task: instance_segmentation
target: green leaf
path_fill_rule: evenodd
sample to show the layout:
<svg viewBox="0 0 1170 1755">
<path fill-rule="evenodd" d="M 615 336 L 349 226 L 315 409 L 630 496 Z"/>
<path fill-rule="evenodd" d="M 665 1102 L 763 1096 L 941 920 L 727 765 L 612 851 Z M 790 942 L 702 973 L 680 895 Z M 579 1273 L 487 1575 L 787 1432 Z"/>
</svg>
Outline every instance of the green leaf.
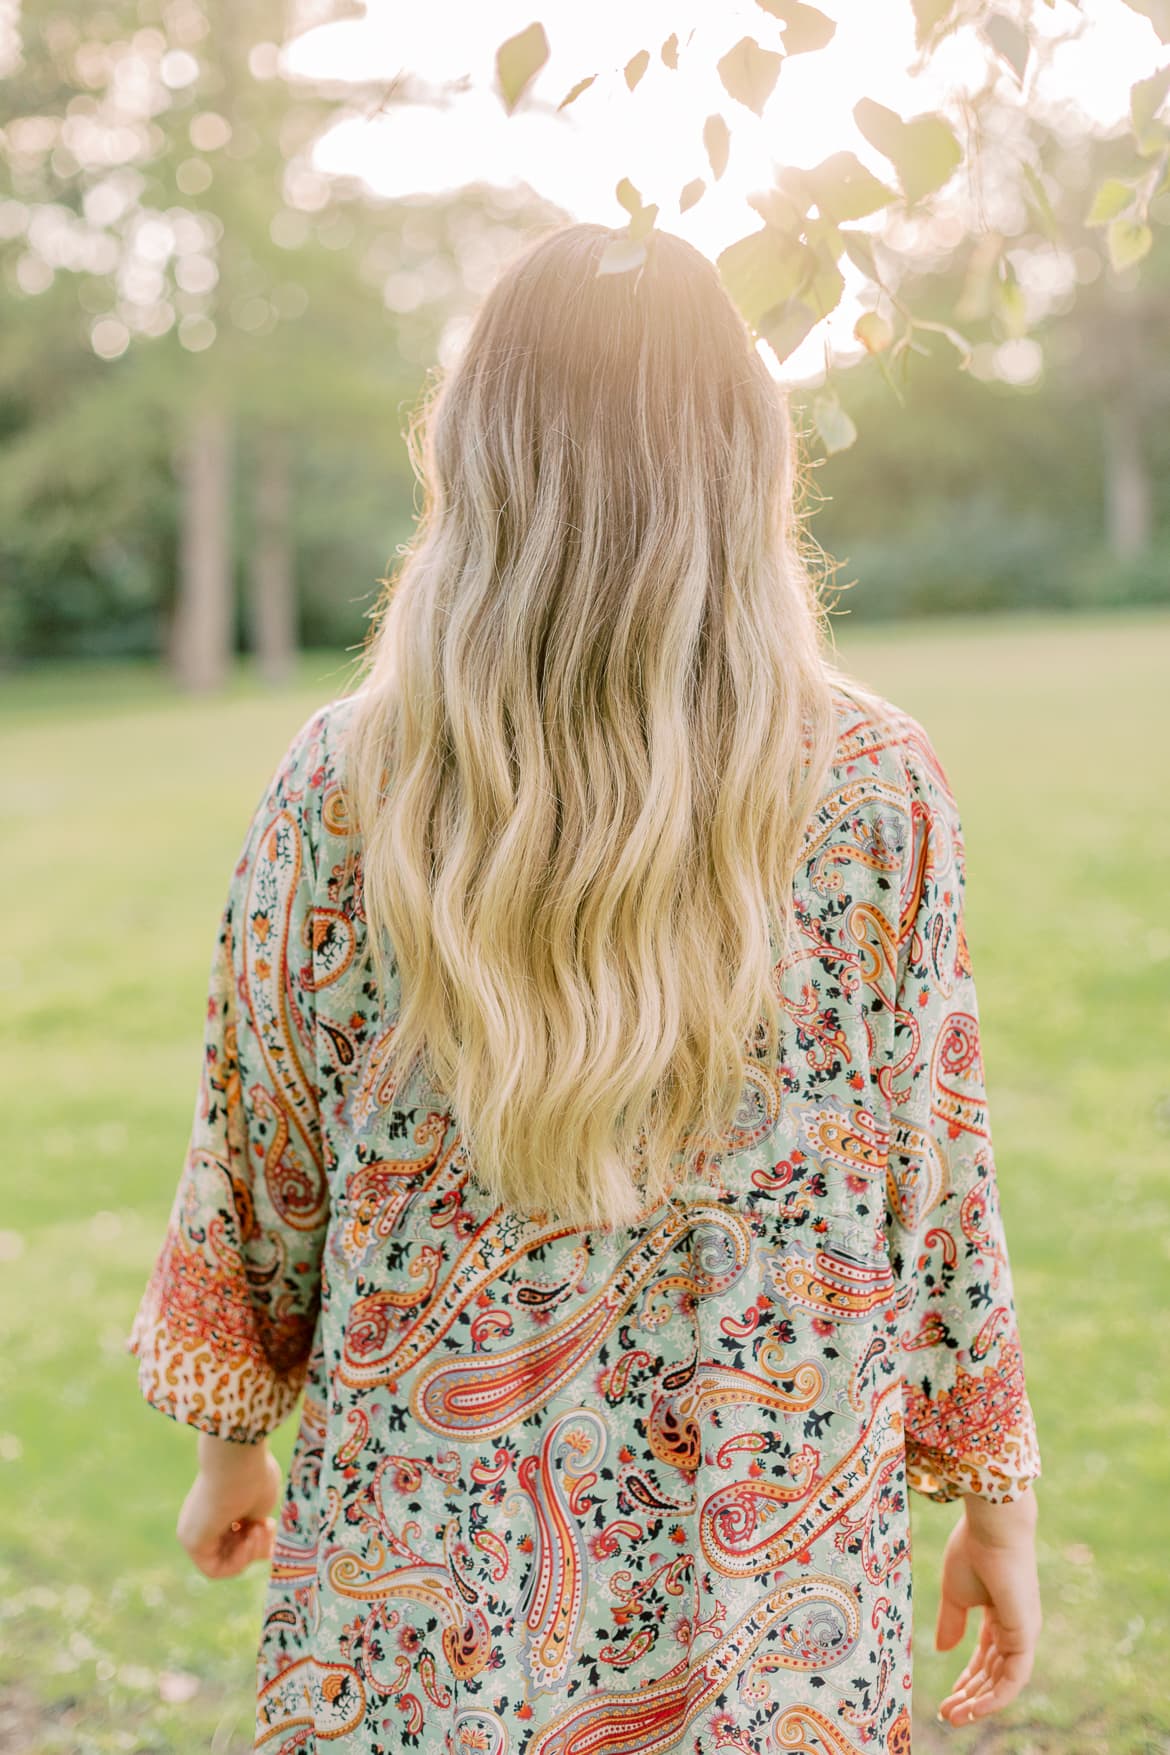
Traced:
<svg viewBox="0 0 1170 1755">
<path fill-rule="evenodd" d="M 641 240 L 653 229 L 659 210 L 657 205 L 652 204 L 643 207 L 632 216 L 629 227 L 629 233 L 632 240 Z"/>
<path fill-rule="evenodd" d="M 881 353 L 892 344 L 894 334 L 892 326 L 887 319 L 874 310 L 870 310 L 863 313 L 854 326 L 854 334 L 869 354 Z"/>
<path fill-rule="evenodd" d="M 602 253 L 597 270 L 597 276 L 629 272 L 642 267 L 647 260 L 648 248 L 646 241 L 623 235 L 609 242 Z"/>
<path fill-rule="evenodd" d="M 777 169 L 775 183 L 771 190 L 756 193 L 748 197 L 749 204 L 765 221 L 779 230 L 797 235 L 803 230 L 806 217 L 815 200 L 815 194 L 808 173 L 798 167 L 784 166 Z"/>
<path fill-rule="evenodd" d="M 748 197 L 748 204 L 767 225 L 797 241 L 803 229 L 804 216 L 802 210 L 795 208 L 779 190 L 774 189 L 766 192 L 758 192 Z"/>
<path fill-rule="evenodd" d="M 805 241 L 827 256 L 835 264 L 843 253 L 845 245 L 842 233 L 833 220 L 824 216 L 810 216 L 805 223 L 803 230 Z"/>
<path fill-rule="evenodd" d="M 742 103 L 756 114 L 761 115 L 778 79 L 783 60 L 783 56 L 762 48 L 752 37 L 745 36 L 718 61 L 717 70 L 724 88 L 733 99 Z"/>
<path fill-rule="evenodd" d="M 825 47 L 835 34 L 837 25 L 818 9 L 799 0 L 757 0 L 757 4 L 780 21 L 783 29 L 783 42 L 786 55 L 792 55 L 817 51 Z"/>
<path fill-rule="evenodd" d="M 1149 78 L 1136 83 L 1131 90 L 1131 116 L 1139 153 L 1146 155 L 1159 151 L 1166 142 L 1166 129 L 1156 123 L 1156 115 L 1170 91 L 1170 63 Z"/>
<path fill-rule="evenodd" d="M 641 194 L 628 178 L 622 177 L 615 189 L 616 199 L 631 217 L 627 233 L 630 239 L 636 241 L 646 236 L 653 227 L 659 211 L 657 205 L 645 205 Z"/>
<path fill-rule="evenodd" d="M 661 46 L 660 55 L 663 62 L 670 70 L 677 70 L 679 42 L 677 33 L 673 33 Z"/>
<path fill-rule="evenodd" d="M 1136 200 L 1137 192 L 1133 185 L 1116 178 L 1106 178 L 1096 189 L 1091 206 L 1085 220 L 1086 227 L 1105 226 L 1128 210 Z"/>
<path fill-rule="evenodd" d="M 1109 225 L 1106 235 L 1108 251 L 1113 268 L 1118 274 L 1143 259 L 1152 247 L 1152 232 L 1149 225 L 1130 218 L 1118 218 Z"/>
<path fill-rule="evenodd" d="M 730 134 L 726 123 L 721 115 L 715 113 L 708 117 L 703 127 L 703 142 L 711 166 L 713 177 L 717 181 L 723 176 L 728 163 L 730 143 Z"/>
<path fill-rule="evenodd" d="M 820 320 L 817 312 L 802 299 L 795 297 L 787 300 L 761 319 L 759 330 L 781 363 L 795 351 Z"/>
<path fill-rule="evenodd" d="M 639 192 L 628 178 L 623 177 L 616 187 L 615 194 L 620 205 L 631 215 L 635 215 L 642 210 L 643 202 Z"/>
<path fill-rule="evenodd" d="M 997 12 L 991 14 L 984 23 L 984 32 L 991 45 L 1013 70 L 1019 83 L 1023 83 L 1030 51 L 1029 39 L 1018 23 L 1006 14 Z"/>
<path fill-rule="evenodd" d="M 853 109 L 854 118 L 864 138 L 895 165 L 908 204 L 912 205 L 944 185 L 962 161 L 962 150 L 950 126 L 941 116 L 929 113 L 906 122 L 893 111 L 865 97 Z"/>
<path fill-rule="evenodd" d="M 558 110 L 563 110 L 573 103 L 595 82 L 597 75 L 590 75 L 577 82 L 570 90 L 557 106 Z"/>
<path fill-rule="evenodd" d="M 696 178 L 687 184 L 681 192 L 679 205 L 681 213 L 685 213 L 701 199 L 706 190 L 706 182 L 701 178 Z"/>
<path fill-rule="evenodd" d="M 880 182 L 851 152 L 840 152 L 832 156 L 806 175 L 819 211 L 835 222 L 861 219 L 898 199 L 896 192 Z"/>
<path fill-rule="evenodd" d="M 867 233 L 856 231 L 843 230 L 840 234 L 846 251 L 856 267 L 865 275 L 876 282 L 880 281 L 880 274 L 877 266 L 873 241 Z"/>
<path fill-rule="evenodd" d="M 916 46 L 920 51 L 932 35 L 943 23 L 952 10 L 956 0 L 912 0 L 916 31 Z"/>
<path fill-rule="evenodd" d="M 819 317 L 825 317 L 838 306 L 844 289 L 844 280 L 834 258 L 822 248 L 814 248 L 806 253 L 806 271 L 800 287 L 801 296 L 817 311 Z"/>
<path fill-rule="evenodd" d="M 624 75 L 628 88 L 632 92 L 643 77 L 649 65 L 650 59 L 649 51 L 643 49 L 631 58 L 624 68 Z"/>
<path fill-rule="evenodd" d="M 836 394 L 829 392 L 816 397 L 813 404 L 813 416 L 817 431 L 829 455 L 848 449 L 857 441 L 857 428 L 842 407 Z"/>
<path fill-rule="evenodd" d="M 806 266 L 801 247 L 784 238 L 770 226 L 733 243 L 721 253 L 716 264 L 724 287 L 750 327 L 757 328 L 762 317 L 796 293 L 805 277 Z"/>
<path fill-rule="evenodd" d="M 543 25 L 536 21 L 524 30 L 501 44 L 496 54 L 496 69 L 500 88 L 506 110 L 511 115 L 526 90 L 549 57 L 549 44 Z"/>
<path fill-rule="evenodd" d="M 1130 9 L 1149 19 L 1162 45 L 1170 45 L 1170 0 L 1125 0 Z"/>
<path fill-rule="evenodd" d="M 1050 242 L 1058 243 L 1060 235 L 1060 228 L 1041 177 L 1033 166 L 1024 159 L 1020 166 L 1032 198 L 1031 203 L 1032 209 L 1040 229 Z"/>
</svg>

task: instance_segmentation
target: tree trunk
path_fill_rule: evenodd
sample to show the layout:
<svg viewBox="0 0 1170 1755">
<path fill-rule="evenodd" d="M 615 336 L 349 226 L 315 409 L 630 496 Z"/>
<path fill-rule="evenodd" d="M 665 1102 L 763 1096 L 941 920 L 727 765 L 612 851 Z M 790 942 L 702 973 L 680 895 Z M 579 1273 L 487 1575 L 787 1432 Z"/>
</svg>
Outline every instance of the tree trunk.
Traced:
<svg viewBox="0 0 1170 1755">
<path fill-rule="evenodd" d="M 1126 559 L 1147 552 L 1153 537 L 1153 512 L 1150 476 L 1143 448 L 1140 415 L 1132 399 L 1119 392 L 1107 401 L 1104 411 L 1105 487 L 1106 532 L 1110 552 L 1118 559 Z"/>
<path fill-rule="evenodd" d="M 260 430 L 255 487 L 255 541 L 251 581 L 251 642 L 262 678 L 273 686 L 288 681 L 294 673 L 296 649 L 296 614 L 294 596 L 294 562 L 289 519 L 290 498 L 288 449 L 284 436 L 270 429 Z"/>
<path fill-rule="evenodd" d="M 194 407 L 176 465 L 181 487 L 178 593 L 170 643 L 171 669 L 181 687 L 194 693 L 220 689 L 228 677 L 232 653 L 232 575 L 230 485 L 231 427 L 229 412 L 216 406 Z"/>
</svg>

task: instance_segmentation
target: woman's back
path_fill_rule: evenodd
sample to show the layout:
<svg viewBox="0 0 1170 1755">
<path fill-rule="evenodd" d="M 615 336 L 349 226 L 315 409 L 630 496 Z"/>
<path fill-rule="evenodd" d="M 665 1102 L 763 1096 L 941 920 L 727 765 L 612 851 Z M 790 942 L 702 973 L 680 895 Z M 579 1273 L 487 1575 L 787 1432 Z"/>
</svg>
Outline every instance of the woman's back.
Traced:
<svg viewBox="0 0 1170 1755">
<path fill-rule="evenodd" d="M 418 1066 L 405 1084 L 389 1069 L 399 994 L 375 980 L 362 896 L 362 842 L 346 800 L 346 736 L 355 700 L 337 698 L 299 730 L 256 811 L 232 884 L 215 951 L 201 1102 L 168 1239 L 134 1328 L 144 1394 L 170 1415 L 237 1442 L 268 1434 L 306 1393 L 273 1559 L 260 1653 L 257 1740 L 271 1751 L 330 1745 L 360 1755 L 399 1749 L 570 1752 L 781 1747 L 910 1750 L 912 1608 L 908 1487 L 937 1498 L 1015 1499 L 1040 1472 L 997 1192 L 972 971 L 963 930 L 963 847 L 958 808 L 924 729 L 907 714 L 836 684 L 834 756 L 807 826 L 793 885 L 799 945 L 774 970 L 783 1024 L 778 1055 L 750 1054 L 736 1122 L 631 1224 L 589 1228 L 501 1205 L 480 1180 L 449 1100 Z"/>
</svg>

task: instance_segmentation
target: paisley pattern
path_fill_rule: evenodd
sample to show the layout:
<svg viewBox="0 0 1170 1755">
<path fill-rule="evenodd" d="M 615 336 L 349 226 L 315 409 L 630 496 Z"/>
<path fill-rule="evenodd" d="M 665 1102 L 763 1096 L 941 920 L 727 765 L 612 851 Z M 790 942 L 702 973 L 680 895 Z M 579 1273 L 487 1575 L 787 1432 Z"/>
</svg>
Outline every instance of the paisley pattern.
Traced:
<svg viewBox="0 0 1170 1755">
<path fill-rule="evenodd" d="M 328 703 L 300 727 L 259 803 L 231 880 L 211 965 L 202 1078 L 170 1226 L 129 1337 L 145 1398 L 173 1418 L 238 1442 L 268 1434 L 301 1404 L 259 1648 L 255 1746 L 277 1755 L 328 1747 L 354 1755 L 416 1750 L 467 1755 L 707 1755 L 711 1751 L 910 1752 L 912 1603 L 908 1493 L 1012 1499 L 1040 1475 L 990 1137 L 973 976 L 963 926 L 964 853 L 959 811 L 923 727 L 889 703 L 874 717 L 840 694 L 838 751 L 795 884 L 804 947 L 775 971 L 787 1023 L 779 1062 L 751 1058 L 734 1130 L 633 1227 L 591 1232 L 491 1206 L 440 1091 L 387 1077 L 395 988 L 378 1014 L 367 957 L 359 843 L 339 788 L 348 697 Z"/>
</svg>

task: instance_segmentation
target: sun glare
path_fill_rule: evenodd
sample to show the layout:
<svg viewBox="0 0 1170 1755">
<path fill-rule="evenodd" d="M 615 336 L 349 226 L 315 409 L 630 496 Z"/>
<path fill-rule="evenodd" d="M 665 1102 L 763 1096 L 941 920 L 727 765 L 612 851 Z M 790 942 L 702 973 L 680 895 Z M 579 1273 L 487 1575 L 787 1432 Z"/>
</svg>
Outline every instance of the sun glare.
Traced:
<svg viewBox="0 0 1170 1755">
<path fill-rule="evenodd" d="M 838 28 L 826 50 L 789 57 L 761 118 L 727 96 L 714 69 L 720 55 L 747 33 L 767 47 L 782 47 L 777 22 L 754 0 L 702 0 L 687 11 L 674 0 L 645 0 L 637 6 L 605 0 L 582 7 L 577 0 L 460 0 L 407 9 L 395 0 L 372 0 L 364 17 L 307 31 L 288 50 L 287 72 L 368 81 L 409 77 L 418 102 L 389 102 L 379 114 L 342 120 L 318 145 L 315 162 L 322 171 L 361 175 L 376 193 L 389 197 L 445 192 L 477 181 L 509 186 L 524 182 L 575 218 L 624 224 L 614 187 L 626 176 L 659 212 L 659 225 L 686 238 L 713 259 L 730 243 L 761 224 L 748 198 L 770 186 L 776 165 L 812 166 L 833 152 L 849 149 L 881 175 L 889 174 L 852 121 L 853 105 L 865 95 L 908 115 L 944 104 L 948 95 L 977 88 L 986 77 L 989 51 L 970 27 L 959 31 L 918 71 L 910 0 L 818 0 Z M 1058 0 L 1035 8 L 1034 29 L 1051 38 L 1077 32 L 1030 81 L 1029 98 L 1070 108 L 1085 126 L 1106 125 L 1125 113 L 1131 83 L 1149 72 L 1154 43 L 1151 27 L 1119 0 Z M 781 367 L 765 344 L 760 351 L 777 377 L 796 384 L 821 374 L 826 345 L 842 360 L 860 351 L 852 336 L 863 278 L 847 259 L 842 304 Z M 509 118 L 494 88 L 494 56 L 499 43 L 536 19 L 546 27 L 551 54 L 516 113 Z M 731 155 L 723 177 L 715 182 L 702 145 L 702 121 L 717 111 L 731 127 Z M 622 69 L 640 49 L 650 50 L 650 65 L 634 92 L 628 90 Z M 706 180 L 706 194 L 686 215 L 679 212 L 679 192 L 696 177 Z M 597 73 L 592 87 L 564 112 L 556 107 L 576 81 Z M 677 72 L 663 64 L 659 47 L 675 31 L 680 41 Z"/>
</svg>

